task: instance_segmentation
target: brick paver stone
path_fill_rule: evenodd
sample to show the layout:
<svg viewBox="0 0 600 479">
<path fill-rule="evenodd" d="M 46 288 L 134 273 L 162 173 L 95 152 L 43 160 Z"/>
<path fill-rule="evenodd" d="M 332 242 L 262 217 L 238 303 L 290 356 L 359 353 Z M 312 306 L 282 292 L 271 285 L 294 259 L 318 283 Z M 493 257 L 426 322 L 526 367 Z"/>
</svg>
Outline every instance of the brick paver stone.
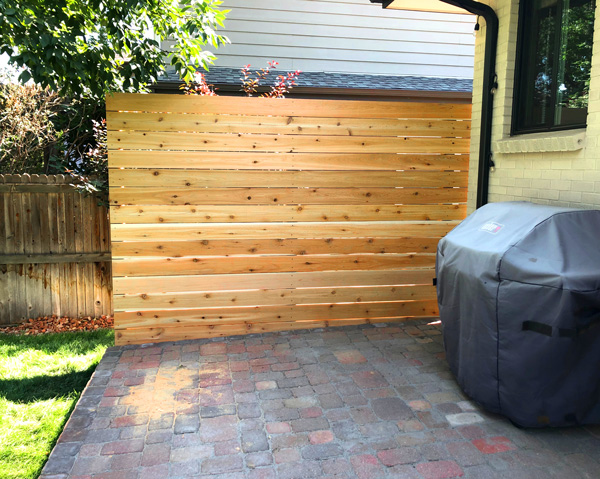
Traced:
<svg viewBox="0 0 600 479">
<path fill-rule="evenodd" d="M 420 458 L 420 456 L 416 448 L 410 447 L 402 447 L 404 448 L 399 448 L 381 451 L 377 453 L 377 456 L 382 463 L 388 467 L 395 466 L 399 464 L 408 464 L 417 462 Z"/>
<path fill-rule="evenodd" d="M 300 419 L 291 421 L 292 430 L 297 433 L 300 432 L 304 432 L 320 430 L 327 428 L 329 428 L 329 422 L 324 418 L 314 418 Z"/>
<path fill-rule="evenodd" d="M 43 470 L 40 479 L 242 479 L 446 479 L 460 477 L 467 479 L 508 479 L 596 478 L 600 467 L 600 427 L 520 430 L 498 415 L 486 413 L 461 393 L 446 364 L 440 326 L 422 320 L 395 324 L 368 325 L 145 345 L 110 348 L 100 363 Z"/>
<path fill-rule="evenodd" d="M 243 470 L 243 460 L 241 455 L 231 455 L 229 456 L 225 456 L 207 459 L 202 462 L 201 471 L 206 474 L 221 474 L 226 472 Z"/>
<path fill-rule="evenodd" d="M 275 463 L 280 464 L 291 462 L 296 462 L 300 460 L 301 456 L 299 450 L 294 448 L 288 448 L 284 449 L 280 449 L 274 452 L 274 459 Z"/>
<path fill-rule="evenodd" d="M 432 405 L 428 402 L 423 400 L 415 400 L 409 402 L 408 405 L 410 408 L 416 411 L 425 411 L 431 409 Z"/>
<path fill-rule="evenodd" d="M 259 391 L 268 390 L 277 388 L 277 383 L 274 381 L 260 381 L 256 382 L 256 389 Z"/>
<path fill-rule="evenodd" d="M 388 398 L 383 398 L 373 399 L 371 402 L 373 411 L 377 416 L 383 420 L 390 421 L 404 419 L 411 419 L 415 417 L 410 407 L 400 399 L 396 397 L 390 397 Z"/>
<path fill-rule="evenodd" d="M 200 424 L 200 418 L 195 414 L 190 415 L 178 415 L 175 420 L 174 430 L 175 434 L 194 433 L 198 431 Z"/>
<path fill-rule="evenodd" d="M 79 475 L 92 474 L 104 472 L 109 470 L 113 458 L 108 456 L 98 456 L 96 457 L 85 457 L 79 458 L 77 462 L 74 465 L 71 474 L 75 475 Z"/>
<path fill-rule="evenodd" d="M 131 440 L 127 440 L 111 442 L 104 445 L 101 450 L 101 455 L 106 455 L 125 454 L 135 452 L 139 452 L 143 450 L 144 444 L 143 439 L 133 439 Z"/>
<path fill-rule="evenodd" d="M 464 476 L 464 471 L 453 461 L 435 461 L 418 464 L 416 467 L 417 471 L 426 479 L 444 479 Z"/>
<path fill-rule="evenodd" d="M 279 422 L 275 423 L 267 423 L 266 428 L 268 433 L 273 434 L 279 434 L 291 432 L 292 429 L 290 424 L 285 422 Z"/>
<path fill-rule="evenodd" d="M 326 444 L 312 444 L 307 446 L 303 448 L 301 453 L 303 458 L 308 459 L 312 459 L 316 460 L 325 458 L 339 456 L 343 454 L 342 448 L 337 444 L 328 443 Z"/>
<path fill-rule="evenodd" d="M 516 447 L 507 437 L 497 436 L 498 437 L 485 438 L 473 440 L 472 442 L 475 447 L 485 454 L 491 454 L 503 452 L 516 449 Z"/>
<path fill-rule="evenodd" d="M 365 454 L 365 455 L 354 456 L 349 458 L 356 475 L 360 479 L 373 479 L 383 477 L 383 467 L 377 458 L 372 455 Z"/>
<path fill-rule="evenodd" d="M 362 371 L 351 374 L 351 377 L 360 388 L 379 388 L 388 386 L 389 384 L 385 378 L 377 371 Z"/>
<path fill-rule="evenodd" d="M 358 364 L 367 362 L 367 359 L 357 350 L 344 350 L 340 351 L 333 352 L 338 361 L 343 364 Z"/>
<path fill-rule="evenodd" d="M 308 437 L 311 444 L 322 444 L 330 442 L 334 440 L 334 436 L 332 432 L 328 430 L 324 430 L 322 431 L 318 431 L 310 432 Z"/>
<path fill-rule="evenodd" d="M 468 425 L 482 422 L 484 421 L 483 417 L 478 414 L 474 412 L 467 412 L 463 413 L 459 413 L 446 415 L 446 419 L 450 425 L 454 427 Z"/>
<path fill-rule="evenodd" d="M 446 446 L 450 453 L 461 466 L 470 466 L 482 464 L 485 460 L 482 452 L 469 442 L 449 442 Z"/>
<path fill-rule="evenodd" d="M 267 450 L 269 446 L 266 436 L 263 431 L 258 431 L 253 430 L 242 432 L 242 448 L 243 452 L 247 453 L 263 451 Z"/>
<path fill-rule="evenodd" d="M 199 431 L 201 440 L 205 443 L 211 443 L 225 441 L 234 439 L 238 437 L 237 428 L 237 418 L 234 416 L 220 416 L 213 418 L 207 418 L 202 420 Z"/>
</svg>

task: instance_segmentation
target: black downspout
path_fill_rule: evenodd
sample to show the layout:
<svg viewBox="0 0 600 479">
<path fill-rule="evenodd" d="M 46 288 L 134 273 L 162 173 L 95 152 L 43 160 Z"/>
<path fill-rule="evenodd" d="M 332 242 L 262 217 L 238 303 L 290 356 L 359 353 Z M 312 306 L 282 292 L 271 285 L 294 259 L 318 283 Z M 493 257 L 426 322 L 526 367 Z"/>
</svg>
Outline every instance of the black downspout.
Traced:
<svg viewBox="0 0 600 479">
<path fill-rule="evenodd" d="M 484 69 L 480 142 L 479 155 L 479 167 L 477 187 L 477 208 L 487 204 L 489 188 L 489 176 L 491 164 L 491 149 L 494 94 L 497 88 L 496 65 L 497 45 L 499 26 L 498 18 L 494 10 L 489 6 L 473 0 L 440 0 L 441 2 L 456 6 L 475 14 L 484 17 L 486 24 L 486 38 L 484 58 Z M 371 0 L 372 3 L 381 3 L 384 9 L 390 5 L 394 0 Z"/>
<path fill-rule="evenodd" d="M 481 129 L 480 138 L 478 182 L 477 187 L 477 208 L 487 204 L 488 200 L 490 167 L 492 154 L 491 150 L 493 111 L 493 102 L 494 94 L 498 87 L 495 67 L 496 65 L 497 45 L 499 26 L 498 18 L 495 12 L 490 6 L 471 0 L 439 0 L 445 3 L 460 7 L 474 14 L 482 16 L 486 23 L 486 36 L 484 60 Z"/>
</svg>

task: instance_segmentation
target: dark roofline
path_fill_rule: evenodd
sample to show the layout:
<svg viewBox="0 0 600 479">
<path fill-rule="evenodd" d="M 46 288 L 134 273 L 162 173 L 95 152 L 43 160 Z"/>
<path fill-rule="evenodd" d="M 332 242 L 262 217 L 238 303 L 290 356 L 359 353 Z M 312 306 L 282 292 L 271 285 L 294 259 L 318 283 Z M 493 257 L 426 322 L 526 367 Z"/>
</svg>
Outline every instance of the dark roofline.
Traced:
<svg viewBox="0 0 600 479">
<path fill-rule="evenodd" d="M 456 101 L 471 102 L 472 80 L 467 79 L 386 75 L 314 72 L 302 72 L 298 78 L 295 86 L 286 97 L 334 98 L 385 99 L 439 101 Z M 226 95 L 241 95 L 241 73 L 239 69 L 219 67 L 213 67 L 209 72 L 205 72 L 207 82 L 217 88 L 220 93 Z M 164 93 L 178 93 L 182 81 L 172 73 L 161 79 L 151 87 L 153 91 Z M 270 79 L 288 72 L 272 70 Z M 259 93 L 270 88 L 266 86 L 259 89 Z"/>
<path fill-rule="evenodd" d="M 300 87 L 296 86 L 285 97 L 290 98 L 337 99 L 375 100 L 429 101 L 472 103 L 472 92 L 441 91 L 407 90 L 375 89 Z M 149 87 L 154 93 L 173 94 L 181 93 L 180 87 L 183 82 L 162 81 Z M 218 93 L 224 96 L 245 96 L 238 85 L 214 83 L 213 85 Z M 268 91 L 268 88 L 263 87 L 258 89 L 258 94 Z"/>
<path fill-rule="evenodd" d="M 472 92 L 472 79 L 400 75 L 383 75 L 329 72 L 306 72 L 300 73 L 296 81 L 297 87 L 362 89 L 391 90 L 437 91 Z M 212 67 L 209 71 L 203 72 L 208 84 L 241 86 L 241 69 L 225 67 Z M 180 78 L 173 71 L 159 79 L 159 83 L 165 82 L 181 82 Z M 267 80 L 270 84 L 278 75 L 286 75 L 288 71 L 278 70 L 272 70 Z"/>
</svg>

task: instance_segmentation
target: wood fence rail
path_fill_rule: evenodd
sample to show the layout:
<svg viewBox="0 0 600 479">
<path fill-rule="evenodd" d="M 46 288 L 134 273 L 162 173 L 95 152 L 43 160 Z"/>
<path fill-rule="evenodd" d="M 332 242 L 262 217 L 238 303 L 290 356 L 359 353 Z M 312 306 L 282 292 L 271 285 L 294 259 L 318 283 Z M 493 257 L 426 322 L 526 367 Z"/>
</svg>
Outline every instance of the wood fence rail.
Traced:
<svg viewBox="0 0 600 479">
<path fill-rule="evenodd" d="M 433 277 L 437 241 L 465 217 L 471 105 L 361 101 L 343 101 L 116 94 L 107 99 L 108 132 L 116 342 L 123 344 L 287 330 L 436 316 L 438 312 Z"/>
<path fill-rule="evenodd" d="M 10 324 L 38 316 L 57 315 L 73 317 L 90 316 L 95 317 L 112 314 L 112 303 L 110 233 L 107 207 L 98 205 L 95 197 L 82 195 L 72 184 L 73 179 L 62 175 L 0 175 L 0 324 Z"/>
</svg>

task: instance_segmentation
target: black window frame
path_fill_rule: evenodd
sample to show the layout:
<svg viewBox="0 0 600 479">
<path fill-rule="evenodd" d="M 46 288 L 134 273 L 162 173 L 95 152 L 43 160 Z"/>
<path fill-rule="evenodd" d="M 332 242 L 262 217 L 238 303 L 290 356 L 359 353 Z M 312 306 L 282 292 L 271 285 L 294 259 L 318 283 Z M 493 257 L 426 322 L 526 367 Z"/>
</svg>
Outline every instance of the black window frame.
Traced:
<svg viewBox="0 0 600 479">
<path fill-rule="evenodd" d="M 513 82 L 513 100 L 511 116 L 511 126 L 510 135 L 513 136 L 532 133 L 551 132 L 578 129 L 583 129 L 587 127 L 587 114 L 585 123 L 579 124 L 528 127 L 518 128 L 517 122 L 517 118 L 520 113 L 521 99 L 524 89 L 522 85 L 526 80 L 521 76 L 522 64 L 525 51 L 524 41 L 526 37 L 525 30 L 525 24 L 528 5 L 528 0 L 520 0 L 519 4 L 518 23 L 518 27 L 515 64 L 515 72 Z M 552 95 L 553 103 L 557 95 Z M 595 0 L 592 1 L 596 4 Z"/>
</svg>

